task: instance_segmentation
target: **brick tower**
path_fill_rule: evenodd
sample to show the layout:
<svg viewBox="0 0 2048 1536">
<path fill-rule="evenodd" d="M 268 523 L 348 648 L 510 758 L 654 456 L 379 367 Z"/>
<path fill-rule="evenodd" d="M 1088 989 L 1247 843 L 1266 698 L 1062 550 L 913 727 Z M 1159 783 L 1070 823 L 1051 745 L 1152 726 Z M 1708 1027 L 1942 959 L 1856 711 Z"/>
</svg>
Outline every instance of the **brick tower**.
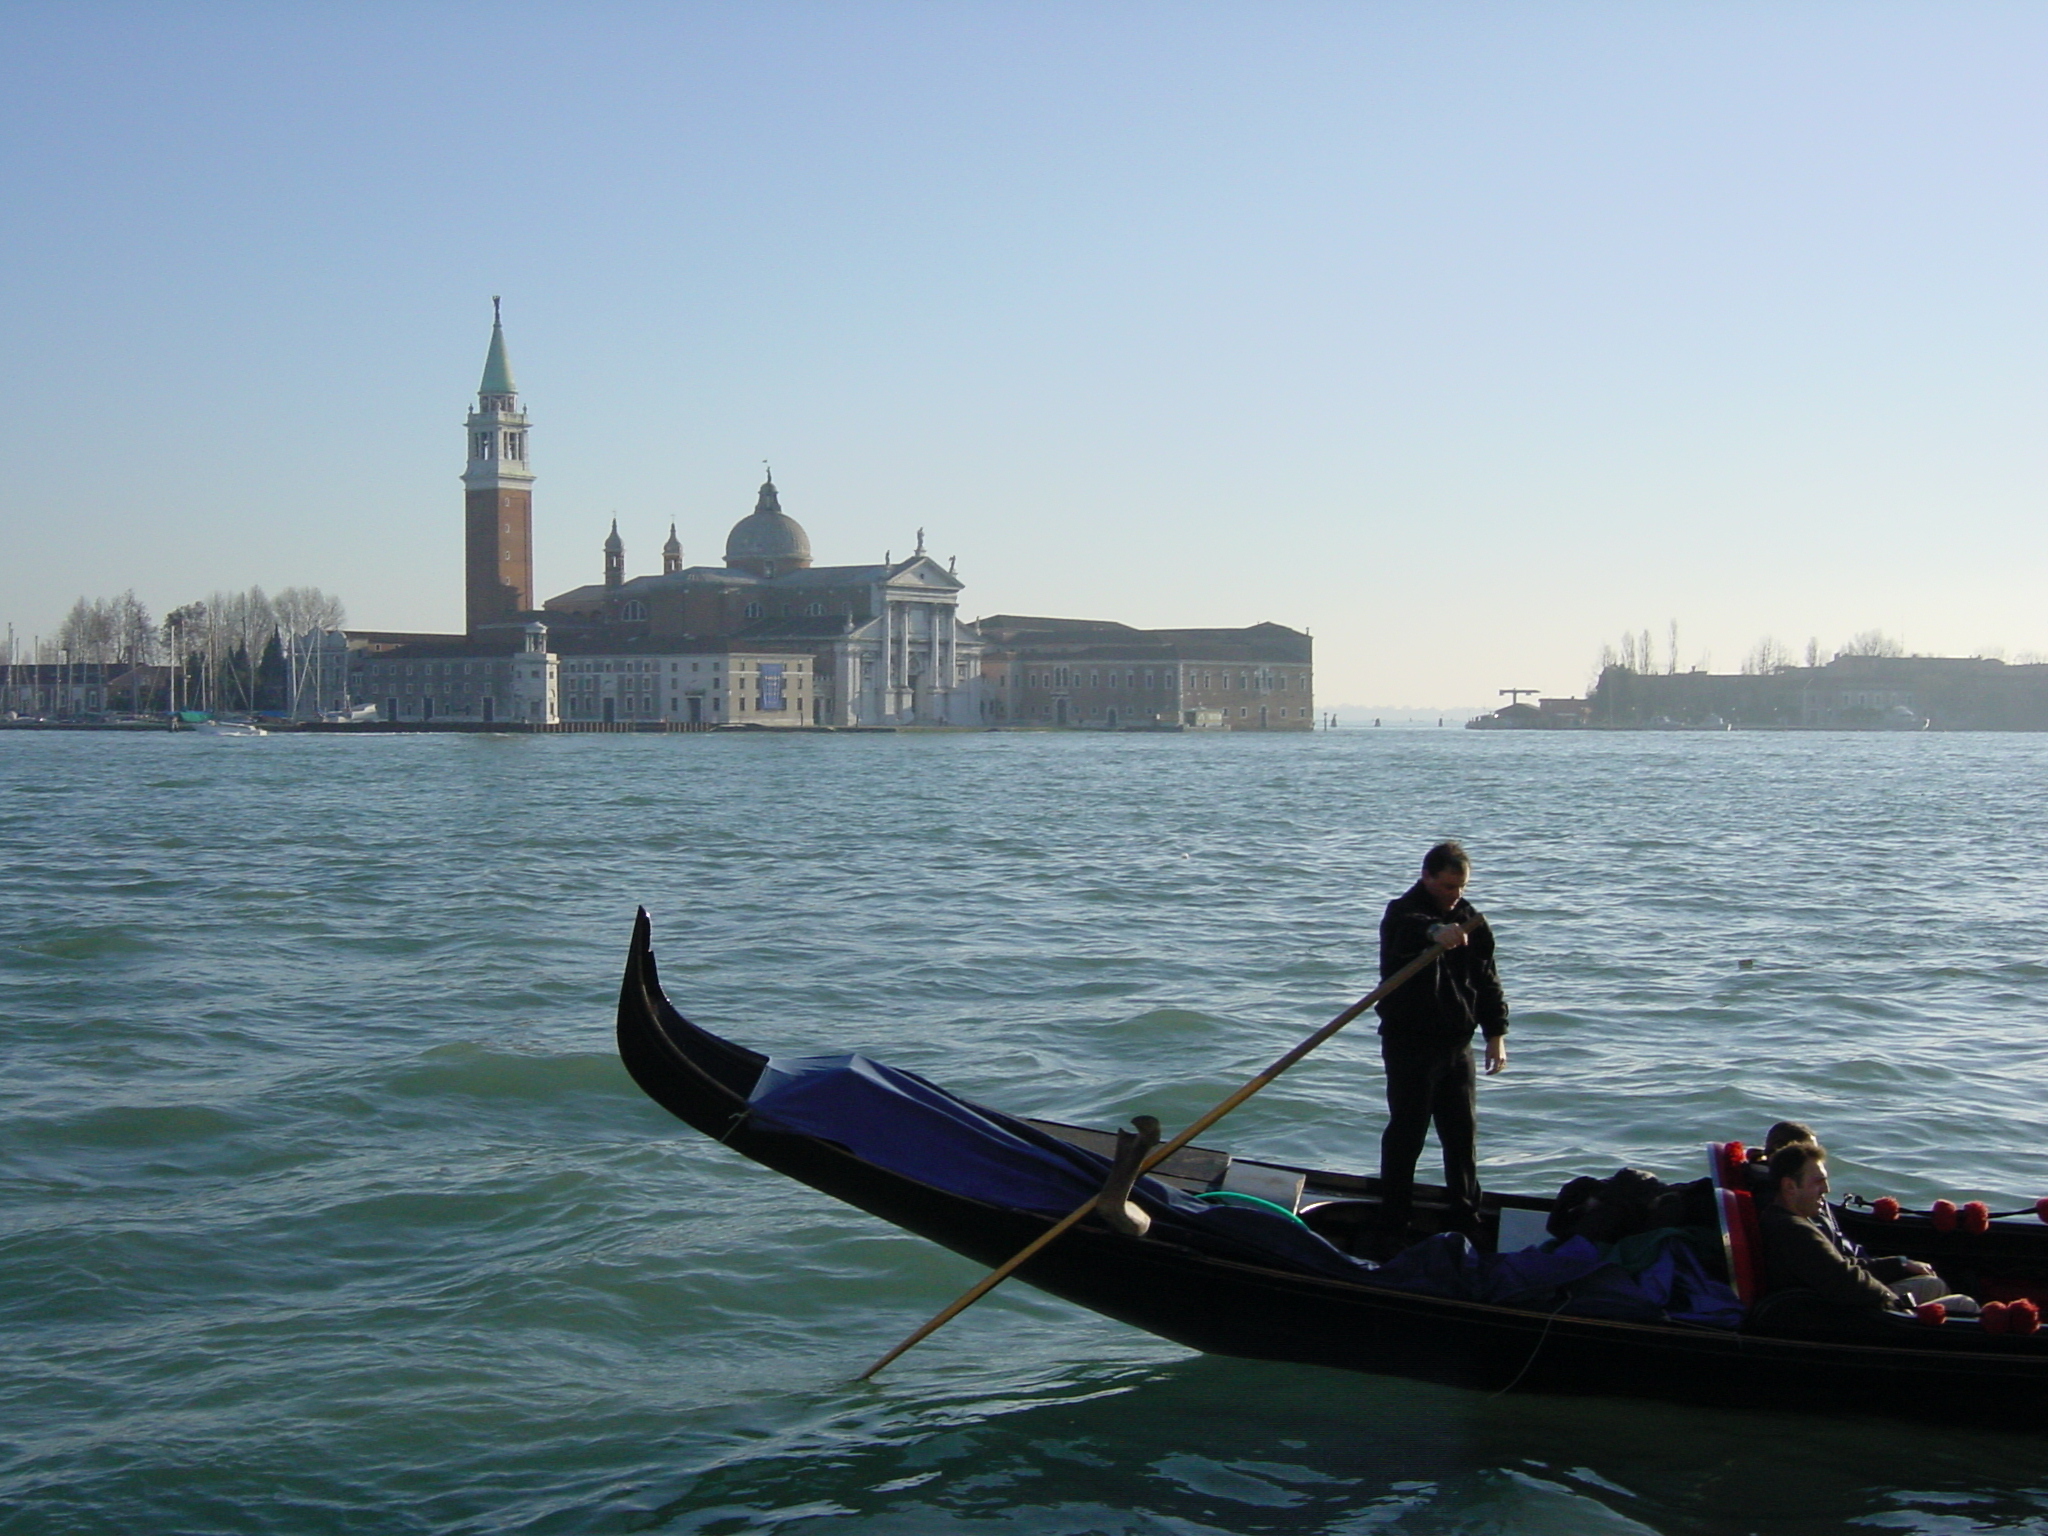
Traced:
<svg viewBox="0 0 2048 1536">
<path fill-rule="evenodd" d="M 494 324 L 476 407 L 468 417 L 468 464 L 463 476 L 466 504 L 466 629 L 473 634 L 488 626 L 513 623 L 533 608 L 531 488 L 534 477 L 527 466 L 528 419 L 520 409 L 506 354 L 498 298 L 493 296 Z"/>
</svg>

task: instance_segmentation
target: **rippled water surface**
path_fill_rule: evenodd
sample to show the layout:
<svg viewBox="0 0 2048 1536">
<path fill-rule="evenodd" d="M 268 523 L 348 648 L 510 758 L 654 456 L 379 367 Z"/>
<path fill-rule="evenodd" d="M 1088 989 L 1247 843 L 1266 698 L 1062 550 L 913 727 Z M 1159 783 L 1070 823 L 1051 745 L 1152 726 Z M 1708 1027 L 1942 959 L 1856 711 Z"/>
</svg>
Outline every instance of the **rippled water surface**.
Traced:
<svg viewBox="0 0 2048 1536">
<path fill-rule="evenodd" d="M 1814 1120 L 1833 1147 L 1837 1188 L 2020 1204 L 2048 1191 L 2048 919 L 2041 878 L 2048 738 L 1967 736 L 1525 736 L 1418 730 L 1283 737 L 915 736 L 200 738 L 0 734 L 0 991 L 7 1069 L 0 1079 L 0 1532 L 1307 1532 L 1946 1532 L 2048 1528 L 2048 1426 L 2015 1436 L 1510 1395 L 1201 1357 L 1010 1286 L 866 1386 L 849 1378 L 976 1276 L 962 1261 L 721 1151 L 641 1097 L 611 1052 L 611 1009 L 635 903 L 650 907 L 670 995 L 703 1024 L 779 1053 L 859 1048 L 1012 1110 L 1096 1122 L 1147 1110 L 1182 1124 L 1371 986 L 1376 915 L 1437 836 L 1467 840 L 1515 1012 L 1511 1071 L 1482 1089 L 1482 1165 L 1489 1185 L 1537 1192 L 1627 1162 L 1686 1177 L 1708 1136 L 1754 1139 L 1781 1114 Z M 1346 1167 L 1373 1164 L 1382 1109 L 1374 1039 L 1360 1025 L 1204 1138 L 1243 1152 Z"/>
</svg>

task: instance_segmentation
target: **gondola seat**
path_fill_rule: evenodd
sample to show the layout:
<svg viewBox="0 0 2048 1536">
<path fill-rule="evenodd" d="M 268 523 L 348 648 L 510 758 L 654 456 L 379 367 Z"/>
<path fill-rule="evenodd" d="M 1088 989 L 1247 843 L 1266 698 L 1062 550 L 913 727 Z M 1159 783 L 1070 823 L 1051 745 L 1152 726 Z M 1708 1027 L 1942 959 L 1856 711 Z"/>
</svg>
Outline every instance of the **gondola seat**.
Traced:
<svg viewBox="0 0 2048 1536">
<path fill-rule="evenodd" d="M 1745 1308 L 1753 1308 L 1764 1293 L 1761 1251 L 1761 1228 L 1752 1193 L 1747 1188 L 1733 1187 L 1724 1143 L 1707 1143 L 1709 1170 L 1715 1185 L 1716 1205 L 1730 1285 Z"/>
</svg>

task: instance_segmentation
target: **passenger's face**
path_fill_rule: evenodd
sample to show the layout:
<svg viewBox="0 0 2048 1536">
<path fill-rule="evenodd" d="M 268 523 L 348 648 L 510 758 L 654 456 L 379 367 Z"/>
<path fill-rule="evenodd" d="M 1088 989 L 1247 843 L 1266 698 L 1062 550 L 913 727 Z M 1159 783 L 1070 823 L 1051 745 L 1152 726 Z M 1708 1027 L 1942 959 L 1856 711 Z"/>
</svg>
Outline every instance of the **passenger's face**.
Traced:
<svg viewBox="0 0 2048 1536">
<path fill-rule="evenodd" d="M 1421 884 L 1441 911 L 1449 912 L 1460 899 L 1467 883 L 1468 872 L 1453 865 L 1433 873 L 1425 871 L 1421 877 Z"/>
<path fill-rule="evenodd" d="M 1819 1216 L 1830 1188 L 1825 1162 L 1816 1160 L 1807 1164 L 1802 1177 L 1795 1187 L 1788 1179 L 1781 1184 L 1788 1192 L 1785 1202 L 1792 1213 L 1812 1220 Z"/>
</svg>

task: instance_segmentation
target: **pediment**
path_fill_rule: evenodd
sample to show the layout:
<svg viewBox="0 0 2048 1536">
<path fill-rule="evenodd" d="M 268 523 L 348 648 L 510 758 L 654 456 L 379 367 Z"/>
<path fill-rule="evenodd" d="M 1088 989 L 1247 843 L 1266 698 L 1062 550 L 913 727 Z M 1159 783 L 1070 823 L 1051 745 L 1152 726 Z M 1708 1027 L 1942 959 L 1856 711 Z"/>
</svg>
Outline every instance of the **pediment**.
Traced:
<svg viewBox="0 0 2048 1536">
<path fill-rule="evenodd" d="M 895 568 L 884 584 L 894 590 L 919 589 L 935 593 L 958 593 L 965 585 L 957 576 L 928 556 L 919 556 Z"/>
</svg>

